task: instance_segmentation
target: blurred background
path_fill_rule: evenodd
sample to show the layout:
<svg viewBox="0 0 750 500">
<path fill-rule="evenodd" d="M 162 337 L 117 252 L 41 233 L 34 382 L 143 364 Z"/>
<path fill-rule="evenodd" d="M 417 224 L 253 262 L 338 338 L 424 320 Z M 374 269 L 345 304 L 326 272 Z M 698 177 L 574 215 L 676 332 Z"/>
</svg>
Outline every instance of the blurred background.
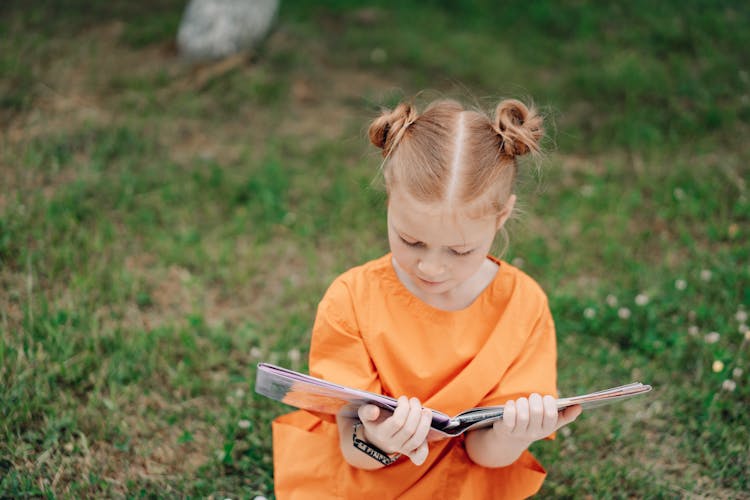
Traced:
<svg viewBox="0 0 750 500">
<path fill-rule="evenodd" d="M 550 472 L 540 497 L 641 497 L 750 498 L 749 409 L 750 209 L 747 186 L 750 157 L 750 6 L 747 2 L 667 1 L 596 2 L 592 1 L 282 1 L 270 32 L 256 48 L 225 59 L 189 64 L 179 54 L 175 37 L 187 3 L 181 0 L 88 2 L 83 0 L 3 1 L 0 8 L 0 497 L 166 496 L 235 497 L 272 496 L 271 419 L 290 408 L 254 395 L 255 364 L 262 360 L 306 371 L 307 346 L 316 305 L 331 280 L 344 269 L 386 253 L 384 195 L 376 180 L 380 157 L 365 133 L 379 109 L 413 97 L 419 102 L 452 96 L 491 111 L 502 96 L 532 100 L 547 115 L 548 133 L 543 161 L 526 163 L 518 191 L 522 211 L 510 227 L 510 245 L 504 257 L 536 278 L 548 293 L 558 329 L 560 394 L 570 395 L 637 380 L 655 385 L 650 395 L 587 413 L 554 441 L 532 446 Z"/>
</svg>

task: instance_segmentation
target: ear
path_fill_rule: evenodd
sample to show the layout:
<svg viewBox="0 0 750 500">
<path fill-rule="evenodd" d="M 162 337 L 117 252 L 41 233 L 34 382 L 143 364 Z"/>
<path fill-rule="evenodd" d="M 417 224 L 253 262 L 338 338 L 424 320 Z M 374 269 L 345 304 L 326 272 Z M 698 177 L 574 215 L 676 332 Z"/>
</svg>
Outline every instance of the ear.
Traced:
<svg viewBox="0 0 750 500">
<path fill-rule="evenodd" d="M 516 200 L 516 197 L 513 193 L 508 199 L 505 205 L 501 211 L 497 216 L 496 223 L 496 231 L 500 230 L 508 219 L 512 215 Z"/>
</svg>

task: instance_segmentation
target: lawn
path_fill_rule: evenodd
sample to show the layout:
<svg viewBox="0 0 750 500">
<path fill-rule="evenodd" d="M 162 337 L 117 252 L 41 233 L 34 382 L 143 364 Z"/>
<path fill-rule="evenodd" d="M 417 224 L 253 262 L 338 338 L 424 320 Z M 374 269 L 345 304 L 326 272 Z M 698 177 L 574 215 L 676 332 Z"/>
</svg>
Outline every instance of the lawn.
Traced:
<svg viewBox="0 0 750 500">
<path fill-rule="evenodd" d="M 522 210 L 510 226 L 510 243 L 503 257 L 535 277 L 548 293 L 558 329 L 560 394 L 569 395 L 637 380 L 655 385 L 650 395 L 587 413 L 555 440 L 531 447 L 550 472 L 540 497 L 651 497 L 750 498 L 750 332 L 750 166 L 750 6 L 744 2 L 606 2 L 374 1 L 284 1 L 274 29 L 263 46 L 228 63 L 192 67 L 179 60 L 173 40 L 185 2 L 51 0 L 36 4 L 7 0 L 0 9 L 0 497 L 272 497 L 270 420 L 290 409 L 254 394 L 255 365 L 267 361 L 303 370 L 317 302 L 337 273 L 386 252 L 384 195 L 376 180 L 380 158 L 366 138 L 367 125 L 381 107 L 412 98 L 419 104 L 444 95 L 490 109 L 501 96 L 532 99 L 548 118 L 544 159 L 524 162 L 518 194 Z"/>
</svg>

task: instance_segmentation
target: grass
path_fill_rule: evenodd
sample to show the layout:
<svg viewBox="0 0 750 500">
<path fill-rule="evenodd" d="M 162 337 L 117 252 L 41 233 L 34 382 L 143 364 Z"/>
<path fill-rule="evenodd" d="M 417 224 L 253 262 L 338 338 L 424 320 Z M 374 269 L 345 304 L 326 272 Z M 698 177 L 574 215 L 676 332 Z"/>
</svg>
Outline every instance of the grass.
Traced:
<svg viewBox="0 0 750 500">
<path fill-rule="evenodd" d="M 750 305 L 750 258 L 747 137 L 750 114 L 748 55 L 750 9 L 741 3 L 663 2 L 657 6 L 638 0 L 624 5 L 505 2 L 500 10 L 491 2 L 370 2 L 364 7 L 341 1 L 283 3 L 275 31 L 253 57 L 225 72 L 187 68 L 176 59 L 173 38 L 184 4 L 176 1 L 87 3 L 57 0 L 32 8 L 14 0 L 0 5 L 0 380 L 0 496 L 249 497 L 272 494 L 270 420 L 288 409 L 253 394 L 255 364 L 262 359 L 304 370 L 310 328 L 319 297 L 338 272 L 385 252 L 383 194 L 373 184 L 379 159 L 363 131 L 378 107 L 429 89 L 420 99 L 455 94 L 489 107 L 500 96 L 531 97 L 550 116 L 550 137 L 539 177 L 529 164 L 518 190 L 524 214 L 513 223 L 507 259 L 519 264 L 547 289 L 559 332 L 560 393 L 569 394 L 636 379 L 655 384 L 652 396 L 589 413 L 554 442 L 533 445 L 549 472 L 542 497 L 748 497 L 750 466 L 745 444 L 750 440 L 747 316 Z"/>
</svg>

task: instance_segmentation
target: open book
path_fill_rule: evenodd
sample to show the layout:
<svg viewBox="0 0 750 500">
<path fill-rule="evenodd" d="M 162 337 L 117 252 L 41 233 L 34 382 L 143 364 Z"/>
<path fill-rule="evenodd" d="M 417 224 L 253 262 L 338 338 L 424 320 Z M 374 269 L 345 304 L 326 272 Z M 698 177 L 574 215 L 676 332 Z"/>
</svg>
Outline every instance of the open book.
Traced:
<svg viewBox="0 0 750 500">
<path fill-rule="evenodd" d="M 356 418 L 359 405 L 372 404 L 392 412 L 397 407 L 397 400 L 391 397 L 340 385 L 270 364 L 260 363 L 258 366 L 255 389 L 257 393 L 292 406 L 307 410 Z M 429 439 L 436 439 L 456 436 L 470 430 L 488 426 L 503 417 L 503 406 L 488 406 L 469 409 L 452 417 L 433 409 L 432 427 Z M 579 404 L 585 409 L 615 402 L 648 392 L 653 387 L 639 383 L 630 384 L 578 396 L 557 399 L 558 410 Z"/>
</svg>

